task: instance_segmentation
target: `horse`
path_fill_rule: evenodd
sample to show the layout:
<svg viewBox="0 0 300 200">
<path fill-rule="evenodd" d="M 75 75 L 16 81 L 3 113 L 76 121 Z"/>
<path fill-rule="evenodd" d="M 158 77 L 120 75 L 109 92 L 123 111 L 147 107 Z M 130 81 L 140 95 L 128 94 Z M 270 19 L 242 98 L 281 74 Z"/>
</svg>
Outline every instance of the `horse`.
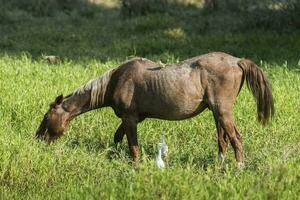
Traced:
<svg viewBox="0 0 300 200">
<path fill-rule="evenodd" d="M 101 76 L 84 84 L 65 97 L 61 95 L 56 97 L 55 101 L 49 105 L 49 108 L 36 132 L 36 137 L 50 143 L 62 136 L 71 120 L 79 115 L 92 110 L 104 107 L 111 107 L 117 117 L 122 120 L 114 135 L 115 144 L 122 142 L 124 135 L 126 135 L 130 152 L 134 161 L 139 161 L 139 151 L 137 135 L 137 124 L 148 118 L 154 118 L 166 120 L 181 120 L 190 118 L 199 114 L 207 108 L 212 111 L 217 131 L 219 156 L 223 164 L 227 147 L 230 143 L 234 150 L 235 158 L 239 166 L 243 166 L 244 159 L 241 135 L 234 122 L 232 112 L 235 101 L 246 79 L 248 88 L 255 98 L 257 106 L 257 117 L 259 122 L 264 125 L 273 117 L 275 111 L 271 87 L 266 75 L 255 63 L 247 59 L 243 59 L 221 52 L 213 52 L 185 60 L 179 63 L 162 66 L 148 59 L 137 57 L 127 61 L 115 68 L 108 71 Z"/>
</svg>

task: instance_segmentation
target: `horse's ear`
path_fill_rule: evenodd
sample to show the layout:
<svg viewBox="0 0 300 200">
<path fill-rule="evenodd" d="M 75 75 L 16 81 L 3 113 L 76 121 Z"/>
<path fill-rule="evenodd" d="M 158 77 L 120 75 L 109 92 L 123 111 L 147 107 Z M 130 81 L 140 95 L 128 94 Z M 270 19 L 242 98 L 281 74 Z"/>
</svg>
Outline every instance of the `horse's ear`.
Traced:
<svg viewBox="0 0 300 200">
<path fill-rule="evenodd" d="M 58 96 L 57 96 L 54 103 L 56 104 L 54 105 L 58 105 L 62 103 L 63 101 L 63 95 L 62 94 Z"/>
</svg>

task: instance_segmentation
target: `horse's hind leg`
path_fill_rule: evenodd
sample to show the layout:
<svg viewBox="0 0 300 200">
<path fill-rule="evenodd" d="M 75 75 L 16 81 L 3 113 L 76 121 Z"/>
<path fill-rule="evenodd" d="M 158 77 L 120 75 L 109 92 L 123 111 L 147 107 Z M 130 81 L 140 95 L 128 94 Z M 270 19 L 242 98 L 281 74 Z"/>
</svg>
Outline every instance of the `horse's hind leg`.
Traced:
<svg viewBox="0 0 300 200">
<path fill-rule="evenodd" d="M 236 161 L 238 162 L 238 166 L 242 166 L 244 157 L 243 156 L 243 149 L 241 141 L 240 135 L 237 130 L 234 124 L 232 113 L 231 109 L 223 109 L 221 106 L 213 111 L 216 118 L 218 122 L 224 130 L 234 150 L 235 154 Z"/>
<path fill-rule="evenodd" d="M 221 165 L 222 167 L 225 160 L 226 152 L 229 142 L 228 137 L 227 137 L 225 132 L 219 121 L 216 118 L 216 116 L 214 116 L 215 118 L 215 122 L 217 130 L 218 138 L 219 155 L 219 159 L 221 163 Z"/>
<path fill-rule="evenodd" d="M 238 166 L 239 168 L 243 168 L 244 167 L 243 156 L 242 140 L 241 136 L 238 130 L 237 131 L 237 127 L 234 125 L 236 137 L 239 141 L 241 145 L 242 151 L 242 161 L 240 162 L 238 162 Z"/>
</svg>

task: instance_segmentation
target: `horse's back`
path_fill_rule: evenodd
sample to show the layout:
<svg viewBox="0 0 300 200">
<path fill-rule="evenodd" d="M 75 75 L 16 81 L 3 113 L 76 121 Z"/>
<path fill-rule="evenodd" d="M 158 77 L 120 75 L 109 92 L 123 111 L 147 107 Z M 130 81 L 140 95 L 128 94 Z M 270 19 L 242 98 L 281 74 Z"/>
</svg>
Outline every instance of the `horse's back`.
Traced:
<svg viewBox="0 0 300 200">
<path fill-rule="evenodd" d="M 158 64 L 147 59 L 141 58 L 135 58 L 128 61 L 123 64 L 116 69 L 112 77 L 112 81 L 114 85 L 114 90 L 112 95 L 112 99 L 116 107 L 133 112 L 138 112 L 143 113 L 147 116 L 158 118 L 173 119 L 181 119 L 190 117 L 200 112 L 205 106 L 205 99 L 206 93 L 221 93 L 225 90 L 231 91 L 236 94 L 240 86 L 242 72 L 236 62 L 240 59 L 224 53 L 215 52 L 192 58 L 177 64 L 173 64 L 162 67 Z"/>
</svg>

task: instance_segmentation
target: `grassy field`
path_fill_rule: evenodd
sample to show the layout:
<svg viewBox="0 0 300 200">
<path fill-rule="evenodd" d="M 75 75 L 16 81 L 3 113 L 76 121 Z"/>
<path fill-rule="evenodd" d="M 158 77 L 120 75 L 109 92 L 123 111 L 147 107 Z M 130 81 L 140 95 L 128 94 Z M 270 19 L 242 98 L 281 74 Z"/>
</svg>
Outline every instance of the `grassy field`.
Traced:
<svg viewBox="0 0 300 200">
<path fill-rule="evenodd" d="M 299 119 L 300 107 L 300 31 L 275 33 L 271 31 L 241 28 L 241 24 L 238 20 L 234 22 L 226 20 L 227 15 L 207 16 L 202 20 L 196 9 L 191 7 L 182 8 L 180 13 L 151 14 L 147 16 L 128 18 L 121 17 L 117 7 L 100 5 L 96 9 L 95 14 L 82 16 L 74 11 L 70 14 L 58 13 L 50 17 L 35 17 L 23 11 L 12 11 L 6 21 L 0 23 L 0 179 L 0 199 L 299 199 L 300 191 L 300 123 Z M 229 150 L 224 169 L 220 169 L 217 162 L 217 137 L 212 115 L 208 110 L 196 117 L 188 120 L 173 122 L 149 119 L 139 125 L 138 134 L 142 154 L 141 163 L 138 169 L 132 168 L 126 141 L 116 148 L 113 143 L 113 134 L 120 122 L 109 108 L 90 112 L 75 119 L 71 124 L 65 137 L 50 145 L 34 140 L 34 134 L 49 103 L 58 95 L 62 93 L 66 95 L 87 81 L 100 75 L 107 70 L 116 66 L 131 56 L 141 56 L 167 63 L 171 63 L 211 51 L 223 51 L 237 56 L 251 58 L 267 73 L 271 83 L 275 100 L 276 114 L 271 123 L 264 128 L 256 121 L 256 106 L 252 96 L 245 86 L 237 100 L 234 111 L 237 125 L 242 134 L 245 151 L 245 170 L 237 170 L 232 149 Z M 169 151 L 166 169 L 160 170 L 155 166 L 156 146 L 162 133 L 165 133 Z M 50 54 L 62 56 L 62 61 L 50 66 L 42 57 Z"/>
</svg>

